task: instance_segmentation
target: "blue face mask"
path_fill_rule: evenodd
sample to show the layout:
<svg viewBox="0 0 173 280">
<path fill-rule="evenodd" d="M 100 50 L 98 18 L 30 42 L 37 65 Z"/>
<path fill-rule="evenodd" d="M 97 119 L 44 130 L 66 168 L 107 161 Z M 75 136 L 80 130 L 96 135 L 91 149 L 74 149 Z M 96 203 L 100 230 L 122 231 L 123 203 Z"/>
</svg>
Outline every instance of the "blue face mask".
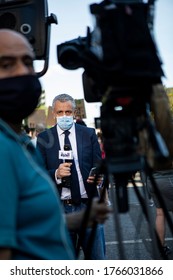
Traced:
<svg viewBox="0 0 173 280">
<path fill-rule="evenodd" d="M 60 117 L 55 118 L 57 119 L 57 123 L 60 128 L 65 131 L 66 130 L 68 130 L 72 127 L 73 123 L 73 116 L 64 116 Z"/>
</svg>

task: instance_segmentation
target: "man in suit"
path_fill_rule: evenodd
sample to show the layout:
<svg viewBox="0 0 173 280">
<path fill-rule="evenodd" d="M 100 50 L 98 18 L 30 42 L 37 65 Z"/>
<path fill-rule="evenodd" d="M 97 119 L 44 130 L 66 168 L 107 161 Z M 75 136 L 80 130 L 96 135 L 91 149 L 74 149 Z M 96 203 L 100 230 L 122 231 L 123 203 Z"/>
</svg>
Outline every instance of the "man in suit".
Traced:
<svg viewBox="0 0 173 280">
<path fill-rule="evenodd" d="M 56 183 L 65 213 L 75 212 L 87 207 L 88 201 L 94 197 L 98 196 L 97 188 L 94 183 L 94 177 L 89 175 L 91 168 L 97 165 L 101 159 L 101 152 L 96 133 L 94 129 L 74 123 L 75 109 L 75 101 L 69 94 L 60 94 L 54 98 L 52 106 L 54 118 L 56 119 L 57 124 L 53 127 L 39 134 L 37 140 L 37 146 L 43 156 L 44 164 L 50 175 L 55 182 Z M 92 248 L 90 256 L 91 259 L 105 259 L 105 244 L 103 226 L 98 224 L 94 240 L 92 243 Z M 91 229 L 86 231 L 85 237 L 82 241 L 81 245 L 85 255 L 88 248 L 87 243 Z M 76 246 L 79 232 L 70 232 L 75 248 Z M 72 161 L 63 160 L 63 155 L 71 154 L 72 150 Z M 65 145 L 67 145 L 70 151 L 64 152 Z"/>
</svg>

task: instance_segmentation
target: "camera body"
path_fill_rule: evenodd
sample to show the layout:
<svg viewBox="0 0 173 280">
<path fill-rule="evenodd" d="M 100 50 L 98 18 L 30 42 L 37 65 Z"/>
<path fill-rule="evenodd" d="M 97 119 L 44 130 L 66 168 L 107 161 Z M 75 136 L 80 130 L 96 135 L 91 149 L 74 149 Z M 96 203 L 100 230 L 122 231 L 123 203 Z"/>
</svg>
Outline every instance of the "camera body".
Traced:
<svg viewBox="0 0 173 280">
<path fill-rule="evenodd" d="M 94 4 L 90 5 L 90 11 L 95 19 L 95 26 L 92 32 L 88 29 L 86 37 L 79 37 L 57 46 L 58 61 L 64 68 L 72 70 L 82 67 L 84 68 L 83 79 L 84 96 L 87 102 L 101 102 L 107 90 L 110 86 L 118 89 L 126 85 L 127 90 L 132 84 L 134 86 L 141 83 L 145 84 L 147 82 L 151 84 L 156 82 L 160 77 L 164 75 L 161 65 L 162 63 L 158 55 L 157 50 L 148 22 L 150 12 L 150 5 L 146 3 L 140 3 L 129 1 L 129 4 L 118 1 L 104 1 L 99 4 Z M 112 92 L 116 97 L 116 89 Z"/>
</svg>

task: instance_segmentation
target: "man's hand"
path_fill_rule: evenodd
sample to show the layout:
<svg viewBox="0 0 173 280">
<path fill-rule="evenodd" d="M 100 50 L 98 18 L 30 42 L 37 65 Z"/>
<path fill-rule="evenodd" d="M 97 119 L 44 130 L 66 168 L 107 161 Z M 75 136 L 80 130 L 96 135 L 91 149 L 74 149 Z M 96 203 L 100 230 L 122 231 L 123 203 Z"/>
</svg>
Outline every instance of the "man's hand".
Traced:
<svg viewBox="0 0 173 280">
<path fill-rule="evenodd" d="M 96 181 L 95 180 L 96 175 L 92 176 L 89 176 L 87 180 L 88 183 L 92 184 Z M 97 185 L 101 186 L 100 185 L 102 184 L 103 180 L 103 175 L 99 175 L 97 179 Z"/>
<path fill-rule="evenodd" d="M 104 202 L 100 203 L 99 204 L 98 198 L 94 198 L 92 202 L 90 214 L 88 222 L 88 227 L 91 227 L 95 221 L 98 223 L 104 223 L 108 218 L 110 214 L 111 212 L 112 214 L 112 208 L 107 206 Z M 85 210 L 80 210 L 82 211 L 66 214 L 66 216 L 67 226 L 69 230 L 76 230 L 80 229 L 84 216 Z"/>
<path fill-rule="evenodd" d="M 95 220 L 98 223 L 104 223 L 108 218 L 110 213 L 112 213 L 112 208 L 107 206 L 104 202 L 99 203 L 99 199 L 98 198 L 94 198 L 92 202 L 91 210 L 89 220 L 89 227 Z"/>
<path fill-rule="evenodd" d="M 71 174 L 71 167 L 72 163 L 63 163 L 59 165 L 58 169 L 57 169 L 55 174 L 56 178 L 61 179 L 64 177 L 70 176 Z"/>
</svg>

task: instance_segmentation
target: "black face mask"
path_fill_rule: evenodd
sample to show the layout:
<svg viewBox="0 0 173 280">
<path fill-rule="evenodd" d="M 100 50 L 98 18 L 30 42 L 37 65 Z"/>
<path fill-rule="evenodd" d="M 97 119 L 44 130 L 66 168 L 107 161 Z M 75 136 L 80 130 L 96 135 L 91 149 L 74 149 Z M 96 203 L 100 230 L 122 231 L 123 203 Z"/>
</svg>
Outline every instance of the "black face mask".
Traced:
<svg viewBox="0 0 173 280">
<path fill-rule="evenodd" d="M 20 123 L 23 119 L 27 117 L 33 112 L 37 105 L 41 94 L 41 86 L 39 81 L 37 77 L 33 75 L 22 75 L 24 76 L 19 76 L 8 78 L 0 79 L 0 117 L 5 120 L 15 124 L 16 123 Z"/>
</svg>

